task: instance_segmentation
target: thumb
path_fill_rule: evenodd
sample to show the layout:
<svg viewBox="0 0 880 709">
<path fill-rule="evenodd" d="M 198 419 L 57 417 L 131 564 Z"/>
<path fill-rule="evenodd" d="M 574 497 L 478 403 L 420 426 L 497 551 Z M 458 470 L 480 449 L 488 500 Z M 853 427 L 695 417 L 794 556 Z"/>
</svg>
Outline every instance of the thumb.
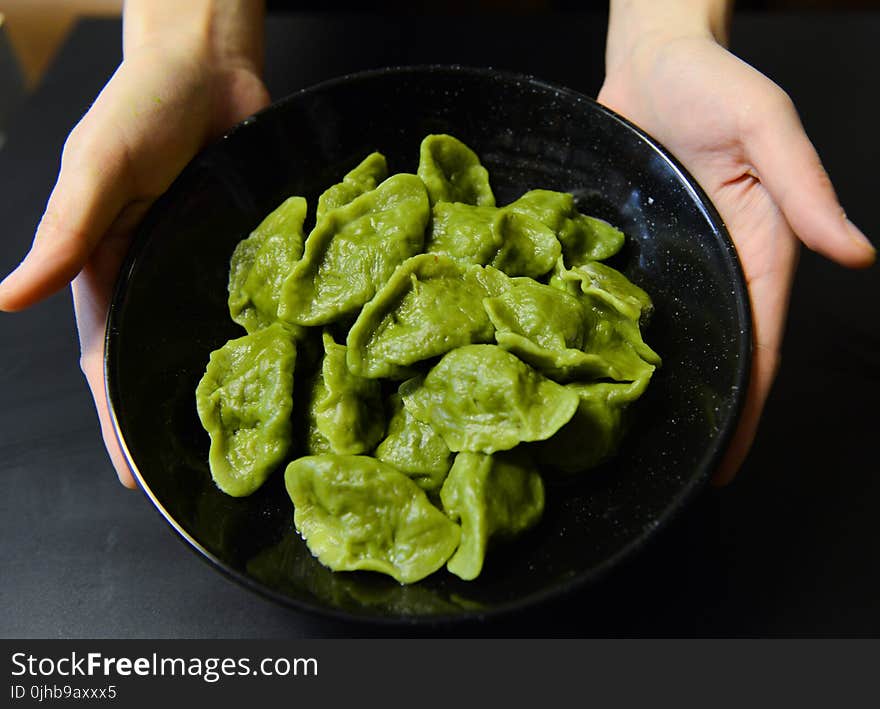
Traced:
<svg viewBox="0 0 880 709">
<path fill-rule="evenodd" d="M 66 286 L 83 267 L 98 242 L 131 198 L 128 161 L 124 147 L 116 141 L 96 139 L 91 123 L 83 121 L 71 134 L 65 146 L 59 176 L 35 235 L 31 249 L 22 262 L 0 285 L 0 310 L 15 311 L 25 308 Z"/>
<path fill-rule="evenodd" d="M 779 207 L 798 238 L 809 248 L 847 267 L 859 268 L 870 266 L 874 261 L 876 253 L 868 238 L 847 219 L 828 176 L 815 149 L 806 134 L 793 104 L 783 92 L 779 101 L 774 103 L 772 110 L 756 115 L 745 144 L 748 158 L 755 167 L 761 182 Z"/>
</svg>

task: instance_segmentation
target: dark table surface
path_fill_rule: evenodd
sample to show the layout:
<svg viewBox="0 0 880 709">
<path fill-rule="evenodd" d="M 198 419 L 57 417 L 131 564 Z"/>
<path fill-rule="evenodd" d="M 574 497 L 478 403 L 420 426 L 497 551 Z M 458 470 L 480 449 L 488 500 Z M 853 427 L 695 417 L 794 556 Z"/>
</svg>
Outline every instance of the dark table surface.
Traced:
<svg viewBox="0 0 880 709">
<path fill-rule="evenodd" d="M 880 636 L 880 499 L 877 402 L 880 397 L 880 268 L 851 273 L 804 251 L 795 285 L 781 371 L 751 456 L 732 487 L 708 490 L 643 552 L 601 584 L 547 606 L 489 623 L 436 630 L 406 631 L 333 621 L 280 608 L 221 577 L 180 542 L 141 493 L 122 489 L 106 459 L 88 391 L 77 366 L 77 343 L 68 291 L 22 314 L 0 318 L 0 637 L 324 637 L 408 633 L 514 636 Z M 340 73 L 392 64 L 440 62 L 490 66 L 525 72 L 595 95 L 603 72 L 605 18 L 577 15 L 497 19 L 293 16 L 269 17 L 266 80 L 275 98 Z M 880 237 L 876 168 L 880 161 L 880 95 L 878 91 L 880 15 L 737 16 L 732 49 L 790 92 L 853 220 L 877 241 Z M 120 25 L 111 21 L 85 21 L 78 26 L 41 85 L 10 126 L 8 142 L 0 154 L 0 271 L 10 270 L 26 250 L 55 177 L 64 138 L 114 70 L 121 56 Z"/>
</svg>

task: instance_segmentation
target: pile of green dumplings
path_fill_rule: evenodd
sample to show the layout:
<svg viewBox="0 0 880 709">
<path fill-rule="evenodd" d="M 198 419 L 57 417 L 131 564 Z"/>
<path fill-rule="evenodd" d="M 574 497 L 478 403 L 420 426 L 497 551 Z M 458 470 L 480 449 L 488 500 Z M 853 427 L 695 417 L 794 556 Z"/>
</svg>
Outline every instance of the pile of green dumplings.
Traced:
<svg viewBox="0 0 880 709">
<path fill-rule="evenodd" d="M 302 197 L 289 197 L 237 246 L 230 262 L 228 305 L 232 319 L 248 332 L 213 352 L 195 395 L 199 417 L 210 438 L 209 468 L 218 487 L 231 496 L 249 496 L 285 461 L 285 486 L 293 503 L 295 528 L 320 562 L 334 570 L 374 570 L 406 583 L 416 582 L 443 567 L 466 581 L 479 576 L 488 546 L 535 526 L 544 511 L 545 490 L 539 470 L 571 475 L 591 468 L 613 454 L 623 433 L 625 411 L 644 391 L 661 358 L 643 341 L 640 330 L 652 308 L 649 295 L 603 261 L 621 249 L 625 235 L 605 222 L 579 213 L 570 194 L 538 189 L 498 208 L 485 169 L 472 149 L 449 135 L 428 135 L 421 144 L 417 174 L 389 174 L 384 156 L 375 152 L 319 197 L 313 229 L 304 237 L 307 203 Z"/>
</svg>

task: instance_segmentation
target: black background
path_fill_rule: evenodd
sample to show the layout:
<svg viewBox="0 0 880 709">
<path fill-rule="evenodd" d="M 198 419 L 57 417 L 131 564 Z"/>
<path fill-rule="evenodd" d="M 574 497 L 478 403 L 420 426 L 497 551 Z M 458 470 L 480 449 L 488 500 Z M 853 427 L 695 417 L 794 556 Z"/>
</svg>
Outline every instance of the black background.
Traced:
<svg viewBox="0 0 880 709">
<path fill-rule="evenodd" d="M 0 616 L 0 635 L 9 637 L 296 637 L 407 634 L 590 636 L 870 636 L 880 635 L 880 495 L 876 402 L 880 389 L 880 277 L 877 266 L 865 272 L 848 272 L 805 251 L 795 286 L 781 372 L 752 454 L 733 486 L 709 491 L 643 553 L 601 585 L 548 606 L 488 624 L 412 630 L 339 623 L 277 607 L 223 579 L 176 539 L 142 494 L 121 488 L 104 454 L 88 391 L 77 367 L 77 341 L 67 291 L 23 314 L 0 316 Z M 405 17 L 292 15 L 269 18 L 266 80 L 275 98 L 336 74 L 390 64 L 454 62 L 523 71 L 595 95 L 601 83 L 605 25 L 603 16 L 565 14 L 522 17 Z M 733 50 L 782 85 L 792 96 L 853 221 L 877 241 L 880 230 L 876 201 L 880 138 L 877 133 L 880 15 L 739 15 L 734 24 Z M 120 24 L 92 20 L 79 26 L 33 97 L 9 127 L 9 141 L 0 153 L 0 271 L 10 270 L 26 250 L 56 174 L 63 140 L 120 60 Z"/>
</svg>

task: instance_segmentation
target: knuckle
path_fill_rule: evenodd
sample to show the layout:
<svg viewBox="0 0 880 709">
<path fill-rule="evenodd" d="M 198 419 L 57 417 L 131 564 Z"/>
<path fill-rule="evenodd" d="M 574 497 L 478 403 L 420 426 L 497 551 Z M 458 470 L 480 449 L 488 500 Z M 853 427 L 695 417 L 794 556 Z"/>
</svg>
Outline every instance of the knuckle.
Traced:
<svg viewBox="0 0 880 709">
<path fill-rule="evenodd" d="M 100 368 L 100 354 L 90 348 L 81 352 L 79 359 L 79 367 L 91 388 L 93 383 L 93 379 L 96 373 L 96 365 Z"/>
<path fill-rule="evenodd" d="M 99 175 L 108 175 L 115 180 L 127 179 L 132 171 L 132 152 L 126 142 L 119 136 L 94 128 L 87 116 L 73 128 L 65 141 L 61 158 L 62 169 L 72 169 L 97 179 Z"/>
<path fill-rule="evenodd" d="M 89 376 L 89 365 L 87 357 L 85 355 L 81 355 L 79 359 L 79 368 L 82 374 L 88 382 Z"/>
<path fill-rule="evenodd" d="M 742 104 L 739 120 L 743 134 L 750 137 L 766 132 L 768 127 L 778 125 L 780 120 L 798 120 L 795 104 L 789 95 L 778 85 L 772 83 L 770 91 L 756 101 Z"/>
<path fill-rule="evenodd" d="M 62 163 L 66 162 L 81 161 L 85 162 L 88 155 L 101 145 L 100 131 L 95 131 L 92 125 L 89 114 L 85 115 L 71 130 L 66 139 L 62 151 Z"/>
<path fill-rule="evenodd" d="M 822 192 L 836 197 L 834 188 L 830 177 L 817 155 L 811 162 L 811 174 L 807 177 L 812 180 L 818 190 Z"/>
<path fill-rule="evenodd" d="M 62 163 L 68 163 L 75 158 L 83 141 L 83 134 L 82 121 L 72 129 L 65 140 L 62 151 Z"/>
<path fill-rule="evenodd" d="M 783 112 L 791 114 L 795 114 L 797 113 L 794 102 L 790 95 L 783 89 L 777 85 L 774 85 L 774 89 L 770 103 L 771 103 L 771 109 L 777 112 Z"/>
</svg>

